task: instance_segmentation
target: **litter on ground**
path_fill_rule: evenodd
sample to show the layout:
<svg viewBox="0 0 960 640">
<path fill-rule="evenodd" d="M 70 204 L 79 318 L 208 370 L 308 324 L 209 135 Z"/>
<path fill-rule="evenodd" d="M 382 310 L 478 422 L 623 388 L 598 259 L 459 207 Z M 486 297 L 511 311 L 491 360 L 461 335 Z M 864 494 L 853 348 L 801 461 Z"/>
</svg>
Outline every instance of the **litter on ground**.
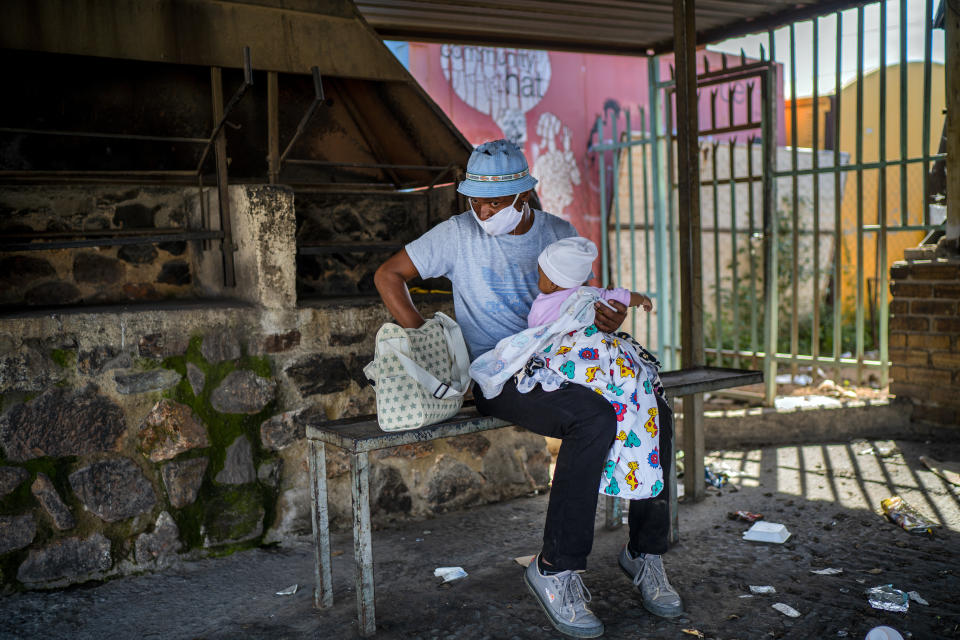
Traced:
<svg viewBox="0 0 960 640">
<path fill-rule="evenodd" d="M 777 602 L 771 606 L 778 611 L 790 617 L 798 617 L 801 615 L 800 612 L 786 604 Z"/>
<path fill-rule="evenodd" d="M 777 592 L 773 586 L 765 585 L 762 586 L 750 585 L 749 588 L 752 594 L 772 594 Z"/>
<path fill-rule="evenodd" d="M 444 583 L 463 578 L 468 576 L 467 572 L 461 567 L 440 567 L 434 570 L 434 576 L 443 578 Z"/>
<path fill-rule="evenodd" d="M 743 540 L 765 542 L 780 544 L 786 541 L 790 537 L 790 533 L 783 524 L 763 521 L 757 521 L 747 531 L 743 533 Z"/>
</svg>

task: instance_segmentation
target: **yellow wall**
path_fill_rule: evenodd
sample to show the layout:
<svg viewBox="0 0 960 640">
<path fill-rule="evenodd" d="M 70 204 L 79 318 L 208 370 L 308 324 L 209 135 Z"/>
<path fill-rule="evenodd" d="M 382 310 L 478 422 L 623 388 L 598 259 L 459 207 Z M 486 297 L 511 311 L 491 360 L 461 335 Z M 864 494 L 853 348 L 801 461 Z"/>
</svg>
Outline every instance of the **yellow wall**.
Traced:
<svg viewBox="0 0 960 640">
<path fill-rule="evenodd" d="M 813 148 L 813 97 L 806 98 L 799 98 L 795 101 L 797 112 L 797 148 Z M 826 116 L 831 107 L 829 96 L 820 96 L 818 110 L 819 120 L 818 141 L 817 148 L 821 150 L 825 148 L 826 132 Z M 784 119 L 786 135 L 785 141 L 788 146 L 792 145 L 792 111 L 794 107 L 794 101 L 786 100 L 784 108 Z"/>
<path fill-rule="evenodd" d="M 857 215 L 858 209 L 856 172 L 849 171 L 842 198 L 843 248 L 842 298 L 844 310 L 852 312 L 856 307 L 857 265 Z M 879 161 L 879 86 L 880 74 L 879 69 L 863 78 L 862 163 Z M 907 158 L 922 156 L 923 90 L 923 63 L 908 63 L 907 78 Z M 900 80 L 899 65 L 886 68 L 886 116 L 884 125 L 886 133 L 886 160 L 891 161 L 900 158 Z M 929 154 L 938 152 L 945 115 L 944 66 L 933 64 L 931 71 Z M 840 151 L 850 153 L 850 163 L 858 162 L 856 151 L 856 81 L 841 89 Z M 923 162 L 907 165 L 906 178 L 907 202 L 907 225 L 923 224 Z M 864 225 L 879 224 L 878 210 L 879 170 L 871 169 L 863 172 L 862 205 Z M 887 225 L 899 225 L 901 220 L 900 169 L 896 166 L 886 168 L 886 193 Z M 903 258 L 904 249 L 916 246 L 925 234 L 921 232 L 895 232 L 887 235 L 887 264 L 883 267 L 888 272 L 892 263 Z M 868 295 L 866 279 L 875 277 L 877 270 L 877 233 L 865 233 L 863 242 L 864 296 Z M 862 306 L 869 307 L 865 298 Z"/>
</svg>

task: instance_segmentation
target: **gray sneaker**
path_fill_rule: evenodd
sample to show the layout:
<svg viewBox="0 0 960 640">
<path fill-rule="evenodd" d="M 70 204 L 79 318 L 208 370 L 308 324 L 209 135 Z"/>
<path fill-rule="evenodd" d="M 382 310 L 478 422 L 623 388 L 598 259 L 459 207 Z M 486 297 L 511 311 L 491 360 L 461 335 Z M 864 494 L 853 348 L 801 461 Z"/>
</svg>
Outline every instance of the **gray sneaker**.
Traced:
<svg viewBox="0 0 960 640">
<path fill-rule="evenodd" d="M 591 597 L 579 574 L 573 571 L 566 571 L 547 576 L 541 574 L 537 566 L 538 557 L 535 557 L 523 574 L 524 581 L 554 627 L 563 634 L 579 638 L 593 638 L 601 636 L 605 630 L 603 624 L 587 606 Z"/>
<path fill-rule="evenodd" d="M 641 593 L 644 607 L 650 612 L 661 617 L 676 617 L 682 614 L 683 610 L 682 601 L 678 593 L 668 581 L 660 555 L 647 554 L 633 559 L 625 544 L 620 553 L 618 559 L 620 567 L 633 581 Z"/>
</svg>

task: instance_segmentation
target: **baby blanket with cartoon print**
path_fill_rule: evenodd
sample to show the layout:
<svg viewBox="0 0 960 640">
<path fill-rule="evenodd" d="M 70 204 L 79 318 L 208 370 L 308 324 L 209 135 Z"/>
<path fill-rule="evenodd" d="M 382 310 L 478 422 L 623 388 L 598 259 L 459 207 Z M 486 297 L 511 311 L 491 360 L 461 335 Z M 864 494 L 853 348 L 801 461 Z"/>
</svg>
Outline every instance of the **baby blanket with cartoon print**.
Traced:
<svg viewBox="0 0 960 640">
<path fill-rule="evenodd" d="M 596 294 L 585 286 L 567 300 L 558 319 L 549 325 L 531 328 L 501 340 L 493 350 L 477 358 L 470 367 L 470 375 L 480 386 L 486 398 L 498 396 L 505 382 L 515 375 L 535 356 L 545 367 L 535 376 L 547 392 L 557 388 L 561 382 L 579 384 L 592 389 L 610 402 L 616 415 L 618 427 L 605 464 L 599 489 L 600 493 L 634 500 L 655 497 L 663 490 L 663 472 L 659 459 L 659 439 L 660 421 L 655 394 L 661 392 L 657 360 L 624 333 L 616 336 L 599 331 L 594 324 Z M 532 378 L 524 378 L 517 387 L 524 393 L 534 386 Z"/>
</svg>

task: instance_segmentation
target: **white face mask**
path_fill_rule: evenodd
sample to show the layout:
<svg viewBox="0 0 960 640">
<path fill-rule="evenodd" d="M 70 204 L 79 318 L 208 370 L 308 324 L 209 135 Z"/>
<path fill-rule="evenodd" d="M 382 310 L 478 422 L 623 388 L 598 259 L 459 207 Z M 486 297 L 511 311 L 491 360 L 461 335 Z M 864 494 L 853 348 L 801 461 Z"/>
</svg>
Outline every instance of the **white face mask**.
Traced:
<svg viewBox="0 0 960 640">
<path fill-rule="evenodd" d="M 510 233 L 517 227 L 524 216 L 528 205 L 524 202 L 523 210 L 517 210 L 514 206 L 520 194 L 517 194 L 511 204 L 495 213 L 486 220 L 481 220 L 478 216 L 471 200 L 471 210 L 477 222 L 488 235 L 497 236 Z"/>
</svg>

